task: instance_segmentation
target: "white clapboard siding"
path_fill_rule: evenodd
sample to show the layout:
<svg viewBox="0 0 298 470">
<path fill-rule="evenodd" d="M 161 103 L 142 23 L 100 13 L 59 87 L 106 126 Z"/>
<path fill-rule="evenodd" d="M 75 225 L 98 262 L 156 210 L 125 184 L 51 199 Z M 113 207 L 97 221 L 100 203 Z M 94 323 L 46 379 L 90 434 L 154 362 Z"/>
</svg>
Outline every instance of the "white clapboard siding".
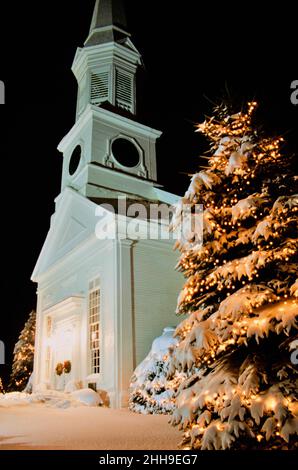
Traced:
<svg viewBox="0 0 298 470">
<path fill-rule="evenodd" d="M 134 308 L 135 312 L 136 364 L 140 363 L 148 353 L 151 347 L 152 341 L 162 333 L 164 327 L 169 326 L 177 326 L 179 318 L 175 315 L 176 305 L 176 301 L 183 282 L 182 276 L 174 270 L 177 260 L 177 253 L 173 252 L 169 246 L 158 246 L 161 242 L 156 241 L 156 247 L 146 244 L 146 241 L 141 241 L 135 246 L 134 257 Z"/>
</svg>

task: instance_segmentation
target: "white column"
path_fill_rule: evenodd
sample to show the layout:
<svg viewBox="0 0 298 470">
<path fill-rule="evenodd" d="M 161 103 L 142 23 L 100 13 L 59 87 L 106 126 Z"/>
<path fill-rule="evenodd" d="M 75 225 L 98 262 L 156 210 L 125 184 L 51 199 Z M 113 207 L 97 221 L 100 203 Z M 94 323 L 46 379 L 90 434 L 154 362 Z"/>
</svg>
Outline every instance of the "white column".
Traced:
<svg viewBox="0 0 298 470">
<path fill-rule="evenodd" d="M 116 262 L 117 278 L 117 332 L 115 336 L 117 343 L 117 354 L 116 375 L 117 379 L 116 386 L 116 407 L 124 407 L 128 405 L 129 387 L 130 380 L 134 369 L 134 323 L 133 300 L 133 264 L 132 250 L 134 241 L 126 239 L 116 240 L 117 250 Z"/>
<path fill-rule="evenodd" d="M 37 290 L 37 295 L 36 319 L 35 347 L 34 356 L 34 364 L 33 371 L 34 375 L 33 384 L 33 389 L 40 383 L 41 379 L 42 360 L 41 356 L 42 352 L 42 343 L 43 327 L 42 304 L 42 291 Z"/>
</svg>

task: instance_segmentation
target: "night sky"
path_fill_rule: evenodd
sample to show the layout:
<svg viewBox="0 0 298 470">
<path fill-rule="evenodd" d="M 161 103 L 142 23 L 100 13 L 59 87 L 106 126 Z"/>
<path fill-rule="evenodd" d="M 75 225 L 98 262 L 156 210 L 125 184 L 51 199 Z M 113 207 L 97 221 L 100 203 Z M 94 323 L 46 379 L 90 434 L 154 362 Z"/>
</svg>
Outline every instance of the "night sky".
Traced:
<svg viewBox="0 0 298 470">
<path fill-rule="evenodd" d="M 199 156 L 206 148 L 204 140 L 194 132 L 194 126 L 213 110 L 211 102 L 218 102 L 222 96 L 231 95 L 240 108 L 246 100 L 255 99 L 259 102 L 258 118 L 268 133 L 284 135 L 288 143 L 284 149 L 284 153 L 298 153 L 298 106 L 290 102 L 290 83 L 298 78 L 297 55 L 297 12 L 292 8 L 270 5 L 263 14 L 251 4 L 240 3 L 237 10 L 225 2 L 220 9 L 215 2 L 154 0 L 127 0 L 126 5 L 129 26 L 134 43 L 144 57 L 145 73 L 140 73 L 138 87 L 139 120 L 163 131 L 158 147 L 158 159 L 159 181 L 167 190 L 181 194 L 187 189 L 188 174 L 199 168 Z M 82 46 L 88 34 L 95 0 L 50 0 L 52 1 L 8 2 L 1 6 L 0 19 L 0 79 L 6 84 L 6 105 L 0 107 L 0 150 L 2 169 L 1 187 L 2 251 L 2 308 L 0 328 L 0 339 L 6 343 L 7 366 L 0 366 L 0 376 L 8 376 L 13 346 L 28 314 L 35 305 L 35 285 L 29 280 L 49 227 L 50 217 L 54 210 L 54 198 L 59 194 L 62 157 L 55 148 L 74 123 L 77 86 L 70 69 L 77 46 Z"/>
</svg>

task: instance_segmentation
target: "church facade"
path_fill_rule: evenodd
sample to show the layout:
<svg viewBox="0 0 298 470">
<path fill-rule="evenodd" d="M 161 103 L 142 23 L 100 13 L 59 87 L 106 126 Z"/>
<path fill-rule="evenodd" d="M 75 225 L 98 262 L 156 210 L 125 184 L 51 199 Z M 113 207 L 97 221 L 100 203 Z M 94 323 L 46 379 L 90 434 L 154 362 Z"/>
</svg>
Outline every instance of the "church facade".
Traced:
<svg viewBox="0 0 298 470">
<path fill-rule="evenodd" d="M 89 35 L 83 47 L 77 50 L 72 68 L 78 83 L 76 122 L 57 148 L 63 153 L 62 183 L 47 237 L 32 275 L 32 280 L 38 284 L 37 331 L 34 370 L 34 388 L 43 383 L 50 389 L 63 390 L 68 380 L 80 381 L 83 387 L 106 390 L 113 408 L 127 405 L 129 383 L 133 370 L 146 356 L 154 338 L 160 335 L 164 327 L 176 324 L 175 310 L 177 295 L 183 281 L 174 269 L 177 256 L 173 251 L 173 240 L 169 239 L 167 220 L 152 215 L 151 209 L 167 208 L 176 202 L 177 197 L 162 190 L 157 183 L 156 156 L 156 142 L 161 132 L 139 123 L 136 117 L 136 74 L 142 58 L 130 38 L 121 1 L 97 0 L 95 6 Z M 69 363 L 60 375 L 59 364 Z"/>
</svg>

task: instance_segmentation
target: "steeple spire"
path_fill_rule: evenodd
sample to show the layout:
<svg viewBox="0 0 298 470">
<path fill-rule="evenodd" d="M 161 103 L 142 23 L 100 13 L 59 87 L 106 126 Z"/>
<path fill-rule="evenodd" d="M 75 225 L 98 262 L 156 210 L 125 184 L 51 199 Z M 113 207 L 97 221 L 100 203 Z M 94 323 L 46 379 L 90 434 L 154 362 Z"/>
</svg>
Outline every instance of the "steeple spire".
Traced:
<svg viewBox="0 0 298 470">
<path fill-rule="evenodd" d="M 136 114 L 136 75 L 138 67 L 142 63 L 140 54 L 132 42 L 128 33 L 124 8 L 124 0 L 96 0 L 89 34 L 84 47 L 78 49 L 73 64 L 72 69 L 78 82 L 78 94 L 76 118 L 78 120 L 89 104 L 96 106 L 112 105 L 114 112 Z"/>
<path fill-rule="evenodd" d="M 124 0 L 96 0 L 89 35 L 85 43 L 85 46 L 92 46 L 109 42 L 117 42 L 131 35 L 127 31 L 127 24 L 123 1 Z"/>
</svg>

